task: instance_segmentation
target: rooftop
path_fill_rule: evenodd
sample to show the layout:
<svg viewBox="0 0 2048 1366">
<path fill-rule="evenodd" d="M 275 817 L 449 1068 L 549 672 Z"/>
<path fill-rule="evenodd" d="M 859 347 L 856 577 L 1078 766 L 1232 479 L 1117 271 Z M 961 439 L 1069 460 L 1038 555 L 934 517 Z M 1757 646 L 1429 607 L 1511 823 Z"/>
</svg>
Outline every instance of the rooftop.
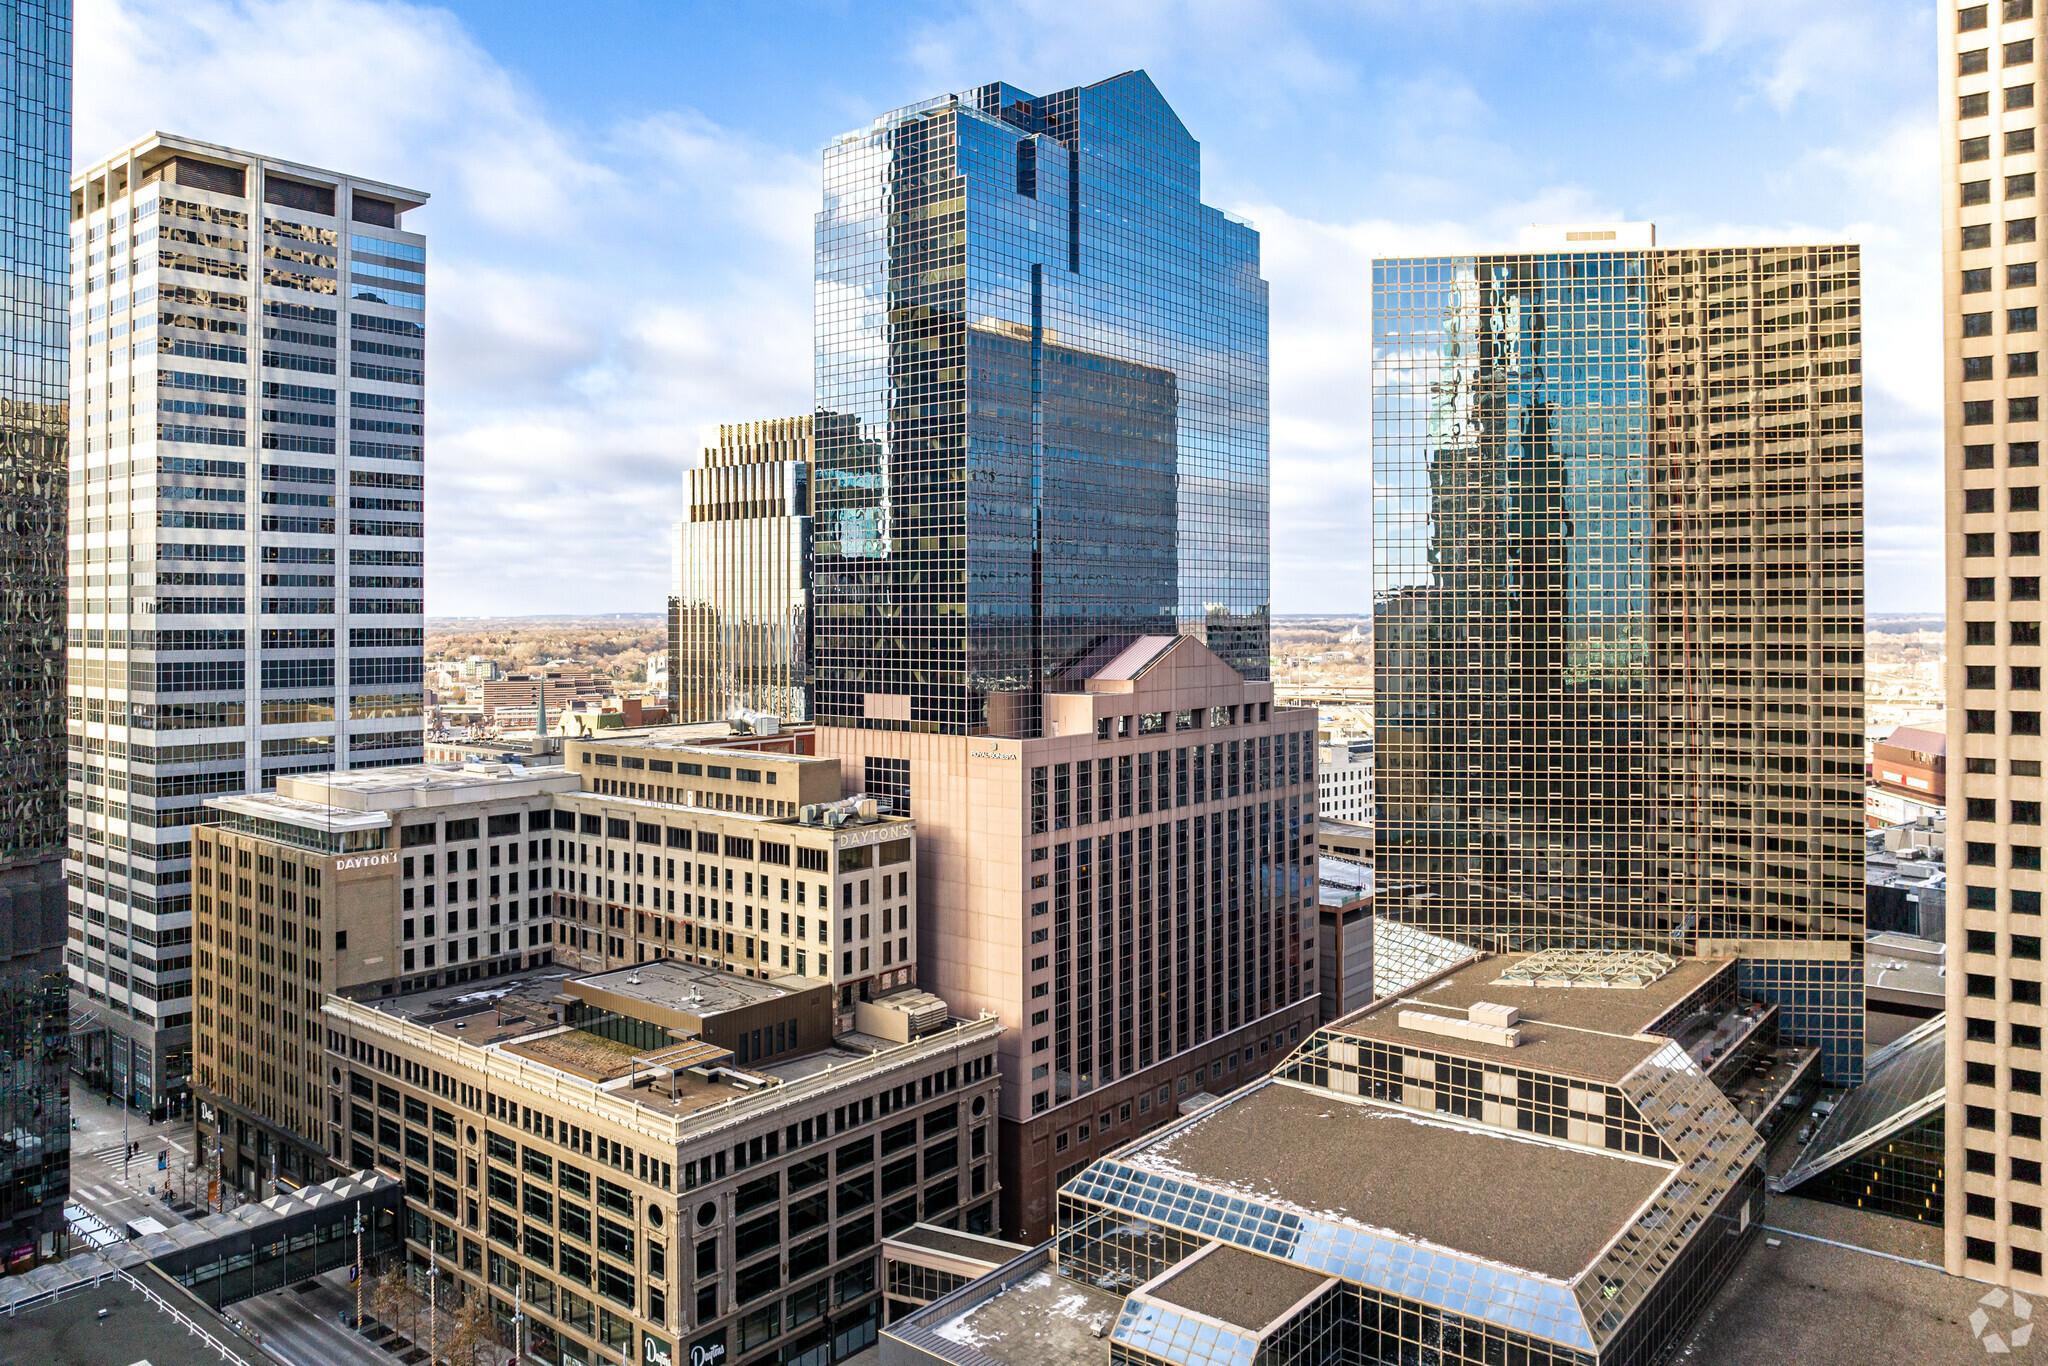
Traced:
<svg viewBox="0 0 2048 1366">
<path fill-rule="evenodd" d="M 215 811 L 260 820 L 313 828 L 330 833 L 386 829 L 391 825 L 391 818 L 383 811 L 348 810 L 325 802 L 299 799 L 279 794 L 246 795 L 208 798 L 204 806 Z"/>
<path fill-rule="evenodd" d="M 577 986 L 666 1010 L 703 1018 L 758 1004 L 805 994 L 819 988 L 813 979 L 790 976 L 781 978 L 752 978 L 724 970 L 689 963 L 677 958 L 667 958 L 576 978 Z"/>
<path fill-rule="evenodd" d="M 676 751 L 703 750 L 709 755 L 731 761 L 737 756 L 795 763 L 837 762 L 812 755 L 795 754 L 777 750 L 757 750 L 744 747 L 755 742 L 786 742 L 790 733 L 787 729 L 778 735 L 756 736 L 735 733 L 727 721 L 656 726 L 624 730 L 601 730 L 587 736 L 573 737 L 583 743 L 609 749 L 630 748 Z M 727 742 L 742 742 L 737 746 Z"/>
<path fill-rule="evenodd" d="M 766 1064 L 736 1065 L 732 1051 L 670 1024 L 669 1041 L 639 1048 L 588 1028 L 565 1025 L 566 1008 L 581 999 L 596 1009 L 609 1008 L 603 997 L 635 994 L 658 1010 L 703 1017 L 750 1004 L 808 992 L 829 994 L 830 988 L 792 977 L 796 990 L 764 980 L 666 959 L 587 977 L 556 967 L 488 981 L 387 996 L 352 997 L 344 991 L 336 1001 L 561 1073 L 659 1115 L 675 1117 L 791 1086 L 901 1050 L 948 1046 L 960 1027 L 998 1028 L 993 1019 L 950 1022 L 954 1027 L 906 1045 L 855 1033 L 841 1034 L 822 1046 Z M 668 1002 L 686 1002 L 693 984 L 703 999 L 694 1006 Z"/>
<path fill-rule="evenodd" d="M 1803 1366 L 1852 1360 L 1859 1366 L 1955 1366 L 1999 1360 L 2026 1361 L 2026 1354 L 2011 1335 L 2039 1317 L 2038 1305 L 2021 1309 L 2004 1289 L 1942 1273 L 1941 1228 L 1776 1194 L 1768 1205 L 1771 1226 L 1743 1258 L 1670 1359 L 1686 1366 Z M 2027 1335 L 2039 1347 L 2039 1327 Z"/>
<path fill-rule="evenodd" d="M 269 1360 L 261 1350 L 239 1338 L 214 1314 L 192 1299 L 184 1289 L 152 1268 L 143 1265 L 130 1273 L 161 1298 L 161 1304 L 182 1304 L 185 1322 L 181 1322 L 126 1280 L 113 1276 L 110 1263 L 81 1256 L 63 1264 L 65 1270 L 82 1263 L 85 1276 L 106 1275 L 97 1285 L 86 1279 L 73 1291 L 0 1316 L 0 1358 L 49 1366 L 112 1366 L 119 1363 L 146 1362 L 153 1366 L 248 1366 Z"/>
<path fill-rule="evenodd" d="M 1637 1036 L 1719 973 L 1733 970 L 1733 960 L 1681 959 L 1660 977 L 1641 986 L 1531 986 L 1501 978 L 1533 955 L 1509 954 L 1478 957 L 1332 1026 L 1340 1034 L 1505 1062 L 1601 1081 L 1619 1081 L 1659 1049 L 1662 1039 Z M 1518 1046 L 1512 1048 L 1407 1028 L 1398 1023 L 1403 1009 L 1459 1017 L 1480 1002 L 1517 1009 Z"/>
<path fill-rule="evenodd" d="M 1882 743 L 1894 748 L 1944 757 L 1946 748 L 1946 733 L 1913 726 L 1899 726 Z"/>
<path fill-rule="evenodd" d="M 404 1021 L 452 1034 L 457 1023 L 465 1026 L 459 1033 L 466 1042 L 481 1044 L 531 1033 L 538 1028 L 553 1028 L 567 985 L 575 975 L 565 968 L 550 967 L 502 978 L 359 1000 L 358 1004 Z M 494 1022 L 487 1026 L 480 1023 L 485 1018 Z"/>
<path fill-rule="evenodd" d="M 1672 1166 L 1441 1120 L 1275 1081 L 1207 1110 L 1153 1142 L 1117 1154 L 1117 1162 L 1312 1216 L 1367 1227 L 1567 1282 L 1591 1264 L 1673 1174 Z M 1276 1164 L 1272 1155 L 1285 1151 L 1290 1160 Z"/>
<path fill-rule="evenodd" d="M 1179 1263 L 1164 1280 L 1154 1283 L 1145 1293 L 1149 1297 L 1229 1323 L 1256 1333 L 1283 1316 L 1299 1302 L 1331 1281 L 1330 1275 L 1252 1252 L 1228 1243 L 1217 1242 L 1202 1254 Z"/>
<path fill-rule="evenodd" d="M 334 772 L 281 777 L 275 793 L 242 795 L 208 799 L 207 806 L 225 812 L 333 831 L 381 829 L 391 825 L 390 811 L 457 804 L 497 797 L 515 797 L 577 789 L 582 780 L 557 766 L 530 769 L 514 763 L 413 764 L 358 772 Z"/>
<path fill-rule="evenodd" d="M 1048 1262 L 991 1297 L 970 1303 L 958 1314 L 934 1324 L 930 1331 L 944 1342 L 972 1348 L 1003 1366 L 1102 1366 L 1108 1359 L 1108 1335 L 1116 1324 L 1125 1297 L 1121 1291 L 1105 1291 L 1086 1282 L 1055 1275 Z"/>
<path fill-rule="evenodd" d="M 1363 897 L 1371 897 L 1374 886 L 1374 868 L 1360 861 L 1325 854 L 1317 858 L 1317 871 L 1319 904 L 1326 908 L 1344 905 Z"/>
<path fill-rule="evenodd" d="M 919 1223 L 885 1238 L 884 1243 L 904 1246 L 983 1263 L 992 1269 L 1030 1251 L 1030 1247 L 986 1236 L 964 1233 L 930 1224 Z"/>
</svg>

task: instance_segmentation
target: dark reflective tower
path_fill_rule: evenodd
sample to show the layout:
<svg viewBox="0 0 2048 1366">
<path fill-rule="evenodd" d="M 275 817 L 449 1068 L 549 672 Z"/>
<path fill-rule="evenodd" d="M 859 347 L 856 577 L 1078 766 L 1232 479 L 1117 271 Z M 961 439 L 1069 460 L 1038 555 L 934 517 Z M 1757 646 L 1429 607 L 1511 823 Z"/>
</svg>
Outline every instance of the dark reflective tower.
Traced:
<svg viewBox="0 0 2048 1366">
<path fill-rule="evenodd" d="M 1377 836 L 1381 912 L 1496 949 L 1586 946 L 1740 955 L 1742 990 L 1779 1003 L 1781 1033 L 1820 1045 L 1830 1077 L 1853 1082 L 1862 1064 L 1862 549 L 1859 253 L 1853 245 L 1713 250 L 1591 249 L 1376 261 L 1374 286 Z"/>
<path fill-rule="evenodd" d="M 69 1185 L 68 1014 L 64 961 L 64 643 L 69 345 L 68 185 L 71 133 L 71 8 L 69 0 L 19 0 L 0 24 L 0 69 L 12 118 L 0 123 L 0 268 L 5 270 L 4 349 L 0 349 L 0 502 L 4 502 L 5 532 L 0 537 L 0 838 L 0 1253 L 12 1266 L 39 1234 L 59 1230 Z"/>
<path fill-rule="evenodd" d="M 1199 147 L 1142 71 L 1038 98 L 999 83 L 892 112 L 825 151 L 825 208 L 818 218 L 813 704 L 818 724 L 1030 737 L 1042 728 L 1041 698 L 1106 636 L 1192 632 L 1251 680 L 1268 676 L 1267 305 L 1255 231 L 1201 201 Z"/>
</svg>

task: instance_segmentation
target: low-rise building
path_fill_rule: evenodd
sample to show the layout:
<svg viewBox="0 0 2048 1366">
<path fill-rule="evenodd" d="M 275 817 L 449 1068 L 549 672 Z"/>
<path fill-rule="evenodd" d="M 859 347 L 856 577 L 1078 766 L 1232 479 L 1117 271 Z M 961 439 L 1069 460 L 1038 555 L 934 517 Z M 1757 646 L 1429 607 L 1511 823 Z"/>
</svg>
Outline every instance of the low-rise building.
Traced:
<svg viewBox="0 0 2048 1366">
<path fill-rule="evenodd" d="M 490 1306 L 506 1343 L 518 1312 L 527 1354 L 546 1363 L 831 1362 L 873 1343 L 881 1321 L 881 1242 L 921 1223 L 981 1234 L 993 1226 L 997 1021 L 903 1018 L 898 1040 L 832 1030 L 835 1002 L 829 984 L 800 977 L 750 977 L 664 958 L 590 977 L 546 967 L 485 993 L 458 986 L 396 996 L 328 997 L 322 1015 L 331 1081 L 324 1128 L 332 1162 L 397 1172 L 405 1182 L 407 1257 L 413 1267 Z"/>
<path fill-rule="evenodd" d="M 1318 747 L 1318 770 L 1319 810 L 1324 818 L 1370 825 L 1373 819 L 1373 778 L 1374 742 L 1372 736 L 1334 737 L 1324 731 Z"/>
<path fill-rule="evenodd" d="M 1946 733 L 1923 726 L 1898 726 L 1884 741 L 1873 741 L 1870 772 L 1866 793 L 1866 823 L 1874 828 L 1943 817 L 1946 809 L 1945 765 Z"/>
<path fill-rule="evenodd" d="M 1763 1226 L 1763 1142 L 1708 1076 L 1716 1058 L 1768 1027 L 1770 1013 L 1735 997 L 1735 960 L 1682 960 L 1638 951 L 1560 951 L 1468 959 L 1400 997 L 1317 1030 L 1264 1080 L 1101 1159 L 1061 1188 L 1055 1239 L 885 1330 L 883 1366 L 938 1362 L 1097 1366 L 1101 1363 L 1400 1361 L 1571 1363 L 1576 1366 L 1657 1360 L 1676 1343 Z"/>
<path fill-rule="evenodd" d="M 1372 866 L 1362 861 L 1323 853 L 1318 859 L 1318 953 L 1321 1020 L 1327 1022 L 1365 1006 L 1374 999 L 1374 894 Z"/>
</svg>

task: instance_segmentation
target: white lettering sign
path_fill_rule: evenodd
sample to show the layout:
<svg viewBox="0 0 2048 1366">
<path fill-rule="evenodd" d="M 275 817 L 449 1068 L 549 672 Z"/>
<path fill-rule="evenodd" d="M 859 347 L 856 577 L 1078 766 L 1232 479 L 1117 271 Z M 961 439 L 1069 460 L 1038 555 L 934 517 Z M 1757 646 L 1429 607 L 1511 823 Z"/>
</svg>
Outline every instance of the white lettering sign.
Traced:
<svg viewBox="0 0 2048 1366">
<path fill-rule="evenodd" d="M 1021 757 L 1019 754 L 1006 752 L 998 750 L 970 751 L 970 757 L 1010 761 L 1019 761 Z"/>
<path fill-rule="evenodd" d="M 351 869 L 395 865 L 399 859 L 395 852 L 384 852 L 340 858 L 336 860 L 335 867 L 337 871 Z"/>
<path fill-rule="evenodd" d="M 696 1345 L 691 1348 L 690 1366 L 712 1366 L 725 1360 L 727 1347 L 723 1341 L 714 1343 Z"/>
</svg>

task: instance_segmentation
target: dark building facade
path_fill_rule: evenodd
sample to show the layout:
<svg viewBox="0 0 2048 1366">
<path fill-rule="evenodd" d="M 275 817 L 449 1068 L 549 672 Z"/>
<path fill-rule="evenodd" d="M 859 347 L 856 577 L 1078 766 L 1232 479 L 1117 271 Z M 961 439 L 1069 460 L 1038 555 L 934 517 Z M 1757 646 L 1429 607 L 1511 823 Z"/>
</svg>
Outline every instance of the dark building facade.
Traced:
<svg viewBox="0 0 2048 1366">
<path fill-rule="evenodd" d="M 1593 248 L 1376 262 L 1374 287 L 1375 653 L 1378 715 L 1377 844 L 1381 885 L 1414 890 L 1380 899 L 1379 912 L 1489 948 L 1636 947 L 1741 956 L 1744 993 L 1778 1002 L 1786 1035 L 1822 1046 L 1829 1076 L 1853 1082 L 1862 1059 L 1862 548 L 1859 252 L 1852 245 L 1703 250 Z"/>
<path fill-rule="evenodd" d="M 1106 636 L 1193 632 L 1249 680 L 1266 678 L 1268 591 L 1267 306 L 1254 231 L 1201 201 L 1199 147 L 1142 71 L 1038 98 L 999 83 L 895 111 L 833 143 L 825 152 L 825 206 L 818 218 L 813 703 L 818 724 L 1033 738 L 1043 729 L 1041 697 Z"/>
<path fill-rule="evenodd" d="M 64 643 L 69 355 L 68 181 L 71 137 L 71 6 L 68 0 L 23 0 L 0 25 L 0 78 L 9 117 L 0 126 L 0 266 L 5 272 L 5 366 L 0 368 L 0 498 L 5 501 L 6 533 L 0 539 L 0 768 L 0 1066 L 0 1254 L 13 1263 L 40 1233 L 59 1230 L 69 1185 L 68 1002 L 64 963 Z"/>
</svg>

